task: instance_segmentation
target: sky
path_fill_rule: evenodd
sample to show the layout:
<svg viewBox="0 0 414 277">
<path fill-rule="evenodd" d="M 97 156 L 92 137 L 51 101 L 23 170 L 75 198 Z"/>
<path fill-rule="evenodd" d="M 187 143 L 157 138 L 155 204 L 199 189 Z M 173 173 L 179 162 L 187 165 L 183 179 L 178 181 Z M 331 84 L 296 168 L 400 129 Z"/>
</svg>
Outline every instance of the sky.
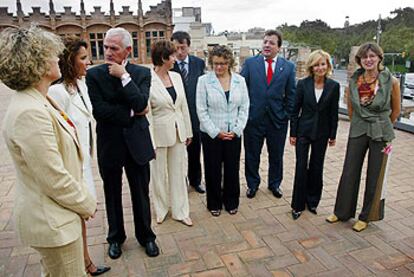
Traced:
<svg viewBox="0 0 414 277">
<path fill-rule="evenodd" d="M 211 22 L 215 33 L 226 31 L 245 31 L 253 27 L 274 28 L 285 23 L 298 26 L 302 21 L 320 19 L 332 27 L 343 27 L 346 16 L 349 16 L 350 24 L 355 24 L 370 20 L 377 20 L 381 13 L 382 18 L 393 16 L 389 13 L 398 8 L 410 7 L 414 8 L 414 0 L 343 0 L 337 1 L 331 0 L 213 0 L 172 0 L 172 8 L 191 7 L 201 7 L 202 22 Z M 43 12 L 49 11 L 48 0 L 21 0 L 24 13 L 32 12 L 31 6 L 40 6 Z M 72 11 L 78 11 L 80 0 L 53 0 L 56 12 L 63 12 L 63 6 L 72 6 Z M 93 11 L 93 6 L 101 6 L 103 11 L 108 11 L 110 0 L 84 0 L 86 12 Z M 122 10 L 122 6 L 130 6 L 130 10 L 136 13 L 138 0 L 114 0 L 116 14 Z M 9 12 L 16 12 L 16 0 L 0 0 L 0 6 L 9 6 Z M 144 12 L 148 10 L 150 5 L 155 5 L 162 0 L 142 0 Z"/>
</svg>

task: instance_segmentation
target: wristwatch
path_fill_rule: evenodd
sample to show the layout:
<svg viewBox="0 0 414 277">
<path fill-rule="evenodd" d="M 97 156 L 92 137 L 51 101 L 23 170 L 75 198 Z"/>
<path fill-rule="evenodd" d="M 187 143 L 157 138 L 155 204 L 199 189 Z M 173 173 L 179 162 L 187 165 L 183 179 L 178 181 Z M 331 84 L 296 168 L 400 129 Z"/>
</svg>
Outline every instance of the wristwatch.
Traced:
<svg viewBox="0 0 414 277">
<path fill-rule="evenodd" d="M 123 73 L 120 79 L 123 81 L 128 79 L 129 77 L 130 79 L 130 74 L 126 72 L 127 73 Z"/>
</svg>

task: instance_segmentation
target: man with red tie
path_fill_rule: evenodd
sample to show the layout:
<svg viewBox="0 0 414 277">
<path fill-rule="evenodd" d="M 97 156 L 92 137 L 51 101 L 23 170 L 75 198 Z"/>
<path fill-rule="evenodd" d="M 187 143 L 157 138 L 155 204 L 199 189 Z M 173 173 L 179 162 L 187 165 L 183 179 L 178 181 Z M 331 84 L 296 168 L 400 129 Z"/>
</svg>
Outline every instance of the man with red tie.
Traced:
<svg viewBox="0 0 414 277">
<path fill-rule="evenodd" d="M 241 72 L 241 75 L 245 78 L 249 91 L 250 103 L 249 118 L 244 133 L 245 161 L 245 175 L 248 187 L 246 194 L 248 198 L 254 198 L 258 189 L 260 182 L 259 168 L 261 151 L 265 140 L 267 145 L 269 166 L 268 179 L 267 186 L 276 198 L 281 198 L 283 194 L 280 188 L 283 176 L 283 156 L 288 124 L 289 119 L 294 107 L 296 87 L 295 82 L 295 67 L 292 63 L 281 57 L 277 56 L 282 44 L 282 37 L 281 33 L 275 30 L 269 30 L 265 32 L 261 54 L 246 60 Z"/>
</svg>

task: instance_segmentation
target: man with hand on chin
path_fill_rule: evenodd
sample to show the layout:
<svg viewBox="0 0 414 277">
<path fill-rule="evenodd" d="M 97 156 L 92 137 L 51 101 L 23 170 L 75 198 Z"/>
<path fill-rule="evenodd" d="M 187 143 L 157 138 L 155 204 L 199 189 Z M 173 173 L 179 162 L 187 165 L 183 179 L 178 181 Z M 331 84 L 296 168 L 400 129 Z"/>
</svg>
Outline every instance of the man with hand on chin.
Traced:
<svg viewBox="0 0 414 277">
<path fill-rule="evenodd" d="M 129 184 L 134 217 L 135 235 L 140 245 L 144 247 L 147 255 L 151 257 L 159 256 L 159 250 L 155 242 L 156 237 L 151 228 L 151 220 L 149 194 L 149 186 L 150 174 L 149 161 L 153 159 L 155 155 L 149 131 L 149 125 L 146 116 L 151 78 L 150 70 L 144 67 L 128 63 L 127 59 L 132 49 L 132 39 L 130 33 L 123 28 L 111 28 L 106 34 L 104 41 L 104 49 L 105 63 L 90 69 L 87 74 L 86 78 L 93 109 L 93 114 L 97 123 L 96 131 L 97 135 L 97 154 L 100 174 L 103 180 L 107 215 L 109 225 L 107 239 L 109 244 L 108 255 L 113 259 L 119 258 L 122 253 L 121 245 L 126 239 L 123 217 L 122 196 L 122 171 L 125 170 Z"/>
</svg>

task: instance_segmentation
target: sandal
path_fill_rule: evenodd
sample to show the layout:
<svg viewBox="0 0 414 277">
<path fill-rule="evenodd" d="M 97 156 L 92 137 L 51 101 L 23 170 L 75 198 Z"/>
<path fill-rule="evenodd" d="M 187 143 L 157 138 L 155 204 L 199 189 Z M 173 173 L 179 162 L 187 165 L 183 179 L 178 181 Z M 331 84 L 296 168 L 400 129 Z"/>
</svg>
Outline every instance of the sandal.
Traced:
<svg viewBox="0 0 414 277">
<path fill-rule="evenodd" d="M 220 210 L 210 210 L 211 215 L 216 217 L 220 216 L 221 212 Z"/>
<path fill-rule="evenodd" d="M 228 211 L 228 212 L 230 215 L 234 215 L 237 214 L 238 210 L 237 208 L 233 209 Z"/>
<path fill-rule="evenodd" d="M 90 267 L 94 265 L 91 260 L 91 262 L 86 266 L 86 272 L 92 276 L 97 276 L 102 274 L 110 270 L 112 268 L 108 266 L 95 266 L 96 270 L 94 271 L 90 271 Z"/>
</svg>

